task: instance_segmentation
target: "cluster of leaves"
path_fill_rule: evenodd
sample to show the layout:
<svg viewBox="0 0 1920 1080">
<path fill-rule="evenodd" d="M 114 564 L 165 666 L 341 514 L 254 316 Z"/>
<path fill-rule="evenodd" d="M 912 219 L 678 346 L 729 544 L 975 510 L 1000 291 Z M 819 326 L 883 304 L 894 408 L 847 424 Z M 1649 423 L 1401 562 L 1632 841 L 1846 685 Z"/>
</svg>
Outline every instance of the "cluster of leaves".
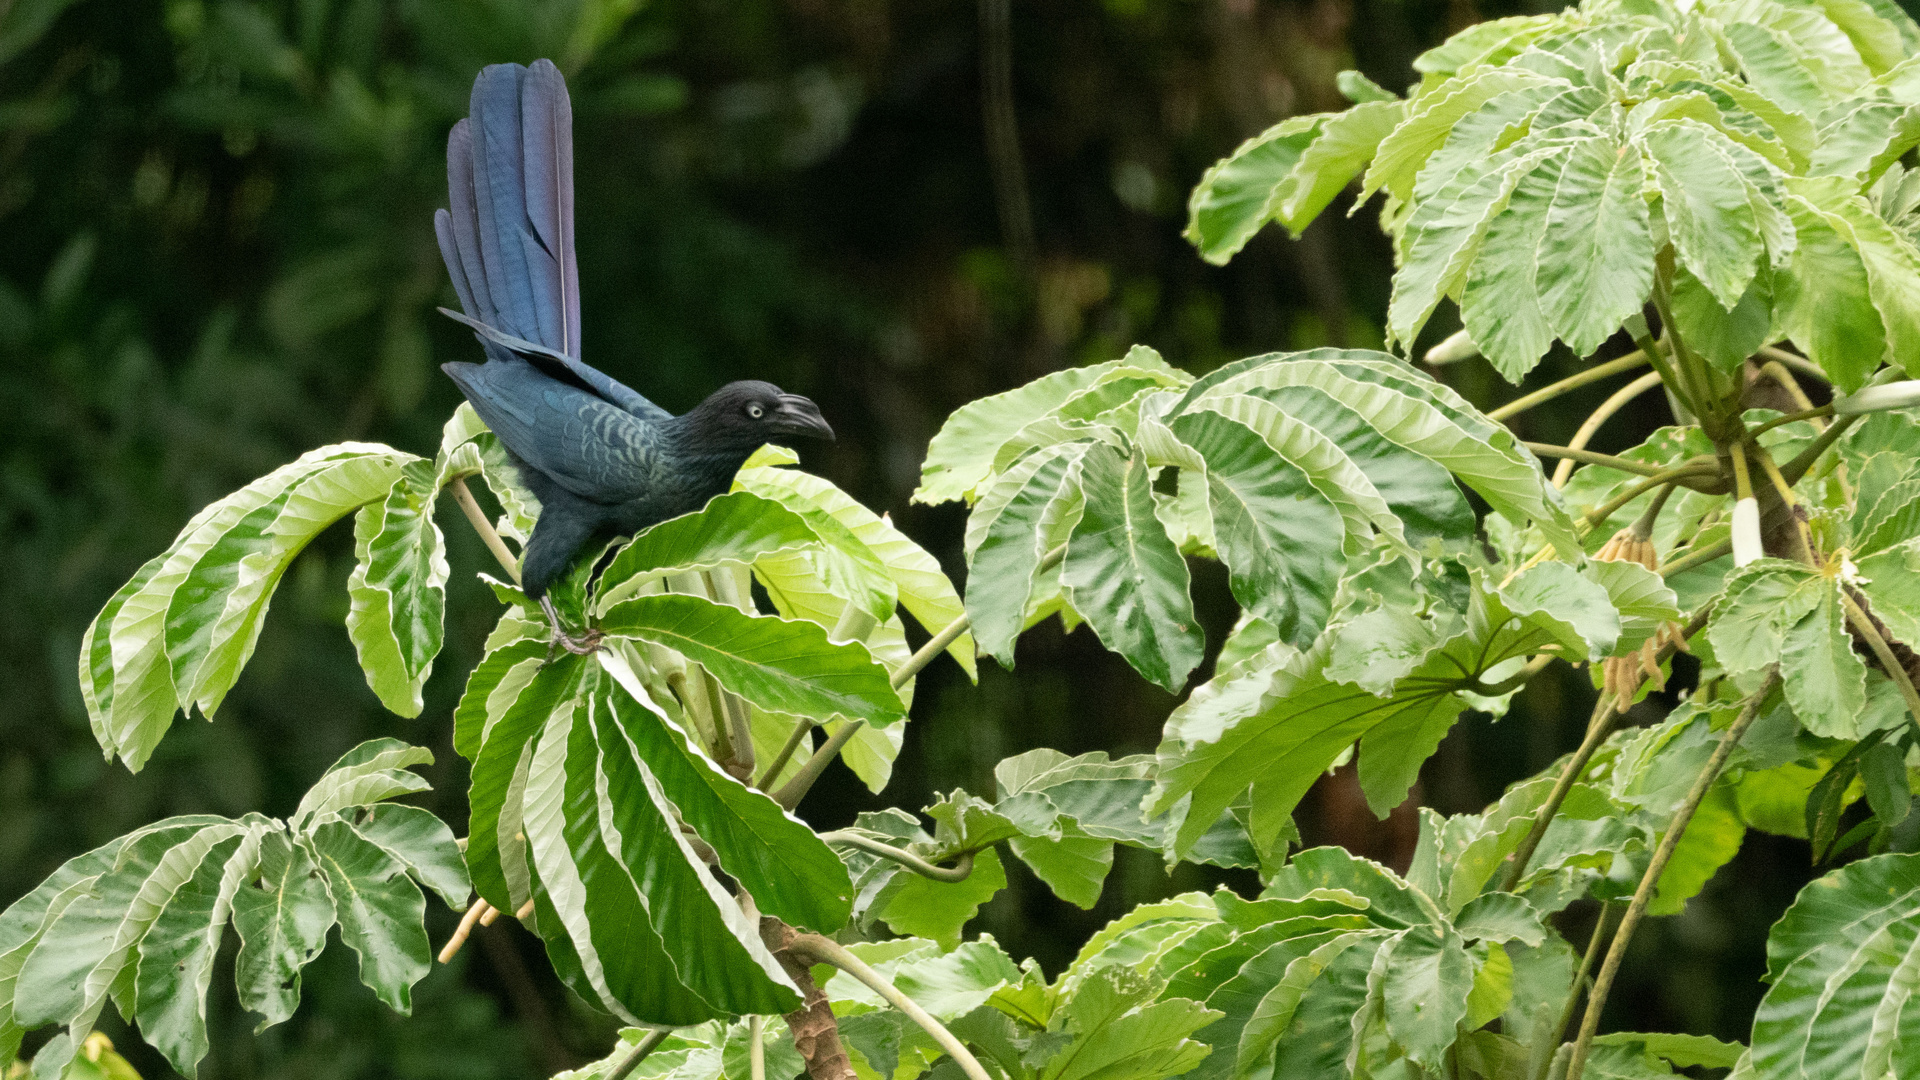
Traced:
<svg viewBox="0 0 1920 1080">
<path fill-rule="evenodd" d="M 1422 78 L 1403 99 L 1357 80 L 1353 109 L 1292 118 L 1251 140 L 1211 170 L 1192 195 L 1188 235 L 1211 261 L 1225 262 L 1270 220 L 1299 233 L 1357 176 L 1365 197 L 1384 192 L 1383 224 L 1395 241 L 1398 266 L 1388 320 L 1389 338 L 1411 345 L 1443 297 L 1455 300 L 1475 343 L 1505 376 L 1518 382 L 1557 340 L 1586 356 L 1656 301 L 1694 352 L 1730 371 L 1761 345 L 1787 337 L 1849 391 L 1883 363 L 1911 364 L 1920 351 L 1920 254 L 1912 234 L 1914 186 L 1897 161 L 1920 140 L 1920 29 L 1892 3 L 1605 0 L 1553 15 L 1523 16 L 1482 23 L 1418 58 Z"/>
<path fill-rule="evenodd" d="M 242 941 L 233 969 L 240 1002 L 269 1025 L 288 1019 L 300 1001 L 301 970 L 321 952 L 333 927 L 358 956 L 361 978 L 389 1007 L 408 1012 L 411 988 L 429 969 L 422 884 L 456 909 L 465 907 L 471 888 L 459 848 L 445 823 L 421 808 L 386 801 L 428 788 L 408 767 L 431 763 L 430 752 L 391 740 L 374 740 L 349 751 L 313 786 L 290 818 L 187 816 L 165 819 L 76 857 L 0 915 L 0 1058 L 11 1058 L 26 1031 L 57 1022 L 65 1029 L 42 1045 L 33 1060 L 34 1076 L 52 1078 L 99 1063 L 103 1054 L 89 1041 L 94 1023 L 108 1001 L 189 1078 L 208 1049 L 207 998 L 225 932 L 230 923 Z"/>
</svg>

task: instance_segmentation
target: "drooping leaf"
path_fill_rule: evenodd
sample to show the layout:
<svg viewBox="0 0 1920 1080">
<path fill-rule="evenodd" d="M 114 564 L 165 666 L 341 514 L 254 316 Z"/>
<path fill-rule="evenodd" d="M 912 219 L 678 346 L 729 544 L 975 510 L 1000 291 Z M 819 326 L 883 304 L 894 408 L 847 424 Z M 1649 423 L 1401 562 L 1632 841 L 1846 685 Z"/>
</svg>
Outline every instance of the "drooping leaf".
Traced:
<svg viewBox="0 0 1920 1080">
<path fill-rule="evenodd" d="M 1143 676 L 1174 692 L 1200 660 L 1205 638 L 1192 611 L 1186 564 L 1155 515 L 1148 467 L 1138 454 L 1126 458 L 1113 448 L 1098 444 L 1081 457 L 1075 472 L 1086 503 L 1079 521 L 1071 532 L 1060 578 L 1076 611 L 1085 617 L 1106 646 L 1126 658 Z"/>
<path fill-rule="evenodd" d="M 1326 625 L 1335 586 L 1347 567 L 1342 545 L 1346 529 L 1338 511 L 1303 472 L 1273 452 L 1261 436 L 1244 425 L 1214 413 L 1197 411 L 1174 418 L 1172 431 L 1203 458 L 1217 549 L 1230 570 L 1232 588 L 1243 609 L 1275 626 L 1282 640 L 1306 648 Z"/>
<path fill-rule="evenodd" d="M 1259 229 L 1278 214 L 1283 194 L 1281 188 L 1315 138 L 1324 119 L 1322 115 L 1292 117 L 1250 139 L 1211 168 L 1195 188 L 1189 199 L 1189 221 L 1185 234 L 1206 260 L 1221 266 L 1237 253 Z"/>
<path fill-rule="evenodd" d="M 141 767 L 169 726 L 176 710 L 196 708 L 212 717 L 250 656 L 273 590 L 288 564 L 320 530 L 351 511 L 386 496 L 410 456 L 378 445 L 347 443 L 315 450 L 204 509 L 187 524 L 168 551 L 149 561 L 107 604 L 84 636 L 80 652 L 82 692 L 98 742 L 133 769 Z"/>
<path fill-rule="evenodd" d="M 448 575 L 443 538 L 432 516 L 439 487 L 432 463 L 418 459 L 405 464 L 383 501 L 369 503 L 360 509 L 355 520 L 356 565 L 349 578 L 347 628 L 370 686 L 386 707 L 402 716 L 417 716 L 423 706 L 420 694 L 443 639 L 445 583 Z"/>
</svg>

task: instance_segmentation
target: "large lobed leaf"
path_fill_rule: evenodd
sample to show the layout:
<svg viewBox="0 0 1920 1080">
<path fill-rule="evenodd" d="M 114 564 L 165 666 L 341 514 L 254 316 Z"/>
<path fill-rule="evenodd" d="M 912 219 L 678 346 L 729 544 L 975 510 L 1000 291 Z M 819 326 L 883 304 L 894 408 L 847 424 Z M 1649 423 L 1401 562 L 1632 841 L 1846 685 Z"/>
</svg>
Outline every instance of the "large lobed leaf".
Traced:
<svg viewBox="0 0 1920 1080">
<path fill-rule="evenodd" d="M 1895 224 L 1906 212 L 1875 187 L 1920 140 L 1920 80 L 1910 56 L 1920 29 L 1893 4 L 1653 3 L 1624 5 L 1593 1 L 1557 15 L 1491 21 L 1469 28 L 1415 62 L 1426 75 L 1405 100 L 1367 100 L 1343 112 L 1291 117 L 1215 164 L 1192 193 L 1187 235 L 1208 261 L 1225 262 L 1266 222 L 1278 219 L 1297 235 L 1362 168 L 1361 200 L 1387 192 L 1383 219 L 1399 255 L 1387 325 L 1392 339 L 1410 348 L 1441 300 L 1453 299 L 1480 350 L 1516 383 L 1558 340 L 1585 356 L 1656 300 L 1669 304 L 1680 339 L 1725 364 L 1784 334 L 1849 391 L 1883 362 L 1909 365 L 1920 320 L 1920 248 Z M 1655 297 L 1656 254 L 1670 243 L 1674 260 L 1665 294 Z"/>
<path fill-rule="evenodd" d="M 109 1000 L 177 1070 L 191 1077 L 208 1048 L 207 1001 L 216 958 L 230 923 L 242 939 L 234 972 L 240 1003 L 272 1025 L 290 1017 L 299 1000 L 301 971 L 320 952 L 337 922 L 342 940 L 358 955 L 361 978 L 386 1004 L 403 1013 L 410 1008 L 410 989 L 431 965 L 420 884 L 436 890 L 451 907 L 464 908 L 471 887 L 451 830 L 424 810 L 382 800 L 426 786 L 403 767 L 431 762 L 430 753 L 384 738 L 350 750 L 315 786 L 295 816 L 282 823 L 253 814 L 237 820 L 201 815 L 166 819 L 73 859 L 0 915 L 0 1058 L 11 1058 L 26 1030 L 56 1022 L 67 1028 L 34 1059 L 36 1072 L 57 1076 Z"/>
<path fill-rule="evenodd" d="M 505 911 L 535 900 L 535 923 L 558 970 L 577 992 L 627 1019 L 680 1025 L 751 1013 L 781 1013 L 798 1005 L 798 993 L 760 939 L 758 927 L 718 876 L 724 872 L 765 913 L 827 933 L 846 922 L 853 895 L 845 867 L 808 827 L 716 765 L 637 671 L 629 649 L 607 648 L 590 657 L 563 656 L 549 663 L 508 646 L 481 667 L 462 705 L 458 745 L 474 759 L 468 858 L 480 894 Z M 714 671 L 749 695 L 761 695 L 764 669 L 792 670 L 792 658 L 865 650 L 827 644 L 822 631 L 808 626 L 812 639 L 761 666 L 761 648 L 745 641 Z M 733 620 L 795 626 L 688 596 L 650 595 L 616 604 L 608 632 L 634 632 L 646 620 L 627 612 L 635 605 L 695 605 Z M 869 680 L 885 690 L 885 672 L 864 658 Z"/>
</svg>

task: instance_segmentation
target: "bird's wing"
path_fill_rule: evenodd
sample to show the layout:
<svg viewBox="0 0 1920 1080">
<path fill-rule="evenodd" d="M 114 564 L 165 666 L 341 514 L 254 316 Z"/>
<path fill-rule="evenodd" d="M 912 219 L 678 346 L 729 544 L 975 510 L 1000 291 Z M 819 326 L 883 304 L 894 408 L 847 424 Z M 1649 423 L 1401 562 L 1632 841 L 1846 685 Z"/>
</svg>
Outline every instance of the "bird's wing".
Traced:
<svg viewBox="0 0 1920 1080">
<path fill-rule="evenodd" d="M 532 365 L 516 363 L 446 364 L 442 368 L 454 379 L 482 419 L 515 456 L 573 494 L 596 503 L 615 505 L 646 496 L 656 487 L 656 478 L 668 469 L 659 428 L 583 389 L 548 378 Z"/>
<path fill-rule="evenodd" d="M 466 315 L 508 337 L 539 345 L 543 351 L 530 355 L 482 338 L 490 357 L 504 360 L 516 354 L 562 381 L 579 387 L 642 419 L 665 419 L 670 415 L 627 386 L 581 361 L 579 295 L 574 242 L 571 111 L 564 79 L 550 61 L 539 60 L 529 68 L 508 64 L 486 67 L 474 81 L 469 117 L 455 124 L 448 141 L 449 209 L 435 213 L 436 236 Z"/>
</svg>

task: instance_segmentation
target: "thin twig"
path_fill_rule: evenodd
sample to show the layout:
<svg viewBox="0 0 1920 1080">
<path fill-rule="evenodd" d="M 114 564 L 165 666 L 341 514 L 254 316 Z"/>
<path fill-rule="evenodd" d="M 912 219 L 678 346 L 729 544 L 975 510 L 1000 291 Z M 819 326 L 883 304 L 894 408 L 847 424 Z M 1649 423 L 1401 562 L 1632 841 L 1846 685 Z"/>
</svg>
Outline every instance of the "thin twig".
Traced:
<svg viewBox="0 0 1920 1080">
<path fill-rule="evenodd" d="M 970 1051 L 938 1021 L 867 964 L 838 944 L 818 934 L 801 934 L 793 940 L 790 950 L 817 962 L 826 963 L 846 972 L 867 986 L 925 1030 L 960 1067 L 970 1080 L 994 1080 Z"/>
<path fill-rule="evenodd" d="M 1789 484 L 1797 484 L 1831 445 L 1835 442 L 1861 418 L 1859 413 L 1839 418 L 1788 463 L 1779 467 Z"/>
<path fill-rule="evenodd" d="M 1771 361 L 1779 362 L 1790 369 L 1825 382 L 1831 381 L 1825 372 L 1816 365 L 1805 358 L 1773 346 L 1762 346 L 1757 352 Z"/>
<path fill-rule="evenodd" d="M 605 1075 L 604 1080 L 624 1080 L 662 1043 L 673 1033 L 671 1029 L 652 1031 L 641 1039 L 628 1054 Z"/>
<path fill-rule="evenodd" d="M 1830 404 L 1809 408 L 1799 412 L 1782 415 L 1755 426 L 1746 433 L 1750 439 L 1789 423 L 1804 421 L 1815 421 L 1821 418 L 1833 416 L 1834 407 Z"/>
<path fill-rule="evenodd" d="M 1502 421 L 1578 388 L 1622 372 L 1628 371 L 1648 363 L 1647 353 L 1638 351 L 1608 362 L 1599 364 L 1515 400 L 1486 413 L 1491 420 Z"/>
<path fill-rule="evenodd" d="M 522 583 L 518 561 L 478 504 L 467 485 L 464 477 L 456 477 L 447 484 L 452 491 L 455 499 L 472 526 L 501 566 L 510 576 L 516 585 Z"/>
<path fill-rule="evenodd" d="M 1532 824 L 1511 857 L 1510 869 L 1502 885 L 1502 891 L 1515 892 L 1524 880 L 1530 859 L 1562 803 L 1609 732 L 1616 714 L 1614 697 L 1603 693 L 1596 702 L 1582 743 L 1564 767 L 1547 799 L 1535 813 Z"/>
<path fill-rule="evenodd" d="M 1659 372 L 1649 372 L 1619 389 L 1590 414 L 1583 422 L 1567 445 L 1569 449 L 1577 450 L 1584 449 L 1605 422 L 1645 392 L 1663 383 Z M 1572 458 L 1563 458 L 1556 467 L 1551 481 L 1554 487 L 1563 488 L 1570 477 L 1575 463 Z"/>
<path fill-rule="evenodd" d="M 1611 516 L 1648 491 L 1664 486 L 1671 488 L 1683 478 L 1695 476 L 1718 476 L 1718 467 L 1710 464 L 1684 464 L 1638 482 L 1605 504 L 1583 515 L 1581 523 L 1588 532 L 1605 523 Z"/>
<path fill-rule="evenodd" d="M 474 903 L 467 911 L 453 934 L 437 956 L 438 963 L 448 964 L 458 953 L 484 914 L 494 909 L 486 901 L 476 899 Z"/>
<path fill-rule="evenodd" d="M 974 862 L 974 852 L 965 852 L 957 857 L 957 864 L 950 868 L 943 868 L 905 850 L 870 838 L 853 830 L 840 830 L 819 834 L 819 838 L 826 843 L 855 847 L 896 862 L 920 875 L 937 881 L 952 883 L 963 881 L 970 875 Z"/>
<path fill-rule="evenodd" d="M 1599 948 L 1616 914 L 1623 910 L 1613 903 L 1603 901 L 1589 942 L 1573 979 L 1559 1019 L 1546 1042 L 1546 1052 L 1542 1053 L 1533 1074 L 1533 1080 L 1544 1080 L 1550 1071 L 1552 1062 L 1587 983 L 1588 977 L 1599 954 Z"/>
<path fill-rule="evenodd" d="M 1651 901 L 1655 888 L 1697 809 L 1711 789 L 1740 739 L 1758 716 L 1762 704 L 1780 682 L 1777 666 L 1757 692 L 1750 696 L 1738 717 L 1725 733 L 1683 802 L 1678 808 L 1653 855 L 1615 935 L 1589 995 L 1579 1035 L 1573 1045 L 1565 1080 L 1581 1080 L 1590 1048 L 1598 1028 L 1602 1012 L 1632 936 Z"/>
<path fill-rule="evenodd" d="M 1658 572 L 1664 577 L 1671 577 L 1722 557 L 1730 553 L 1732 549 L 1732 541 L 1728 539 L 1689 553 L 1681 558 L 1662 565 Z"/>
<path fill-rule="evenodd" d="M 1539 456 L 1570 459 L 1587 464 L 1598 465 L 1644 476 L 1656 476 L 1663 470 L 1656 466 L 1612 455 L 1608 455 L 1560 445 L 1527 441 L 1520 444 Z"/>
<path fill-rule="evenodd" d="M 836 732 L 803 764 L 799 773 L 772 796 L 785 809 L 793 811 L 832 760 L 844 746 L 866 723 L 860 719 L 852 719 L 844 722 L 840 730 Z"/>
<path fill-rule="evenodd" d="M 796 720 L 795 726 L 780 750 L 775 756 L 754 786 L 763 792 L 778 776 L 797 751 L 803 740 L 809 736 L 816 725 L 810 718 L 802 717 Z"/>
<path fill-rule="evenodd" d="M 1615 720 L 1632 702 L 1621 702 L 1604 693 L 1596 702 L 1583 742 L 1564 767 L 1545 803 L 1535 812 L 1533 824 L 1513 854 L 1510 869 L 1502 887 L 1504 891 L 1516 891 L 1525 877 L 1529 861 L 1561 805 L 1595 753 L 1611 731 Z M 1655 654 L 1654 666 L 1671 658 L 1678 650 L 1680 645 L 1704 627 L 1714 607 L 1709 602 L 1693 615 L 1679 633 Z"/>
</svg>

